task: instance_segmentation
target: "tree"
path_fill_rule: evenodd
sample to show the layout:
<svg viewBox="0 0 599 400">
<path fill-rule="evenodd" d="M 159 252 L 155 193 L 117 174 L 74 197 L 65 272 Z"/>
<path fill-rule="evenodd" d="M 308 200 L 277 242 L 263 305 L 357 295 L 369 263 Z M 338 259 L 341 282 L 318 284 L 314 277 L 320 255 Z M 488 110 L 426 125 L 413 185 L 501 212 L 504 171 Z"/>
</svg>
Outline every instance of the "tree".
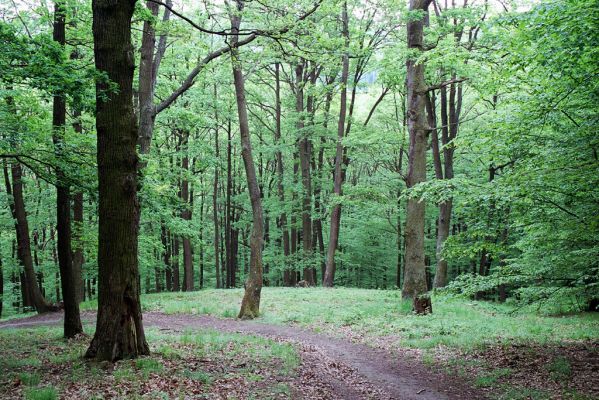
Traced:
<svg viewBox="0 0 599 400">
<path fill-rule="evenodd" d="M 231 16 L 232 36 L 233 48 L 231 52 L 231 57 L 240 131 L 242 154 L 246 175 L 248 189 L 252 210 L 252 217 L 253 225 L 250 240 L 250 258 L 249 275 L 245 283 L 245 292 L 238 317 L 242 319 L 252 319 L 258 317 L 262 284 L 262 248 L 264 228 L 263 223 L 263 212 L 260 192 L 253 158 L 245 93 L 245 84 L 237 46 L 239 32 L 241 20 L 241 13 L 244 7 L 243 0 L 236 0 L 236 9 Z"/>
<path fill-rule="evenodd" d="M 407 121 L 410 138 L 407 183 L 408 188 L 413 188 L 426 180 L 426 154 L 428 129 L 425 111 L 425 96 L 428 89 L 425 80 L 423 62 L 417 59 L 424 48 L 424 21 L 427 15 L 430 0 L 410 0 L 410 12 L 417 12 L 414 16 L 410 18 L 407 28 L 407 37 L 409 56 L 406 62 L 407 72 Z M 406 238 L 406 259 L 404 281 L 402 295 L 403 299 L 412 299 L 414 310 L 418 313 L 425 313 L 431 311 L 430 297 L 426 297 L 427 289 L 425 266 L 424 241 L 425 233 L 425 200 L 412 195 L 408 198 L 405 230 Z"/>
<path fill-rule="evenodd" d="M 342 196 L 343 166 L 343 139 L 345 131 L 345 122 L 347 106 L 347 86 L 349 70 L 349 33 L 348 22 L 347 1 L 344 1 L 342 12 L 343 36 L 345 40 L 345 53 L 343 54 L 341 80 L 340 110 L 339 113 L 334 173 L 334 194 L 338 197 Z M 332 287 L 334 283 L 335 269 L 335 254 L 338 244 L 340 227 L 341 209 L 340 199 L 336 198 L 331 213 L 329 240 L 327 254 L 325 275 L 323 281 L 323 286 L 328 287 Z"/>
<path fill-rule="evenodd" d="M 58 239 L 57 244 L 57 249 L 61 281 L 62 295 L 64 306 L 64 337 L 71 338 L 83 332 L 79 310 L 78 288 L 73 263 L 71 240 L 71 201 L 70 188 L 63 170 L 59 165 L 56 169 L 56 176 L 57 180 L 56 187 L 57 194 L 56 199 L 56 209 L 57 221 L 56 226 Z M 65 92 L 56 92 L 53 97 L 53 140 L 57 157 L 60 161 L 65 150 L 64 134 L 66 119 L 66 103 Z M 65 19 L 66 9 L 62 0 L 55 1 L 53 38 L 60 46 L 64 46 L 66 38 L 65 29 Z"/>
<path fill-rule="evenodd" d="M 137 173 L 138 157 L 136 151 L 138 134 L 133 107 L 132 87 L 134 67 L 133 48 L 131 41 L 131 21 L 136 0 L 94 0 L 92 4 L 95 67 L 111 81 L 99 80 L 96 85 L 96 101 L 97 155 L 99 188 L 98 296 L 98 312 L 95 335 L 86 353 L 86 357 L 111 361 L 150 353 L 143 328 L 140 298 L 140 284 L 137 253 L 138 246 L 139 210 L 137 195 Z M 111 88 L 110 82 L 117 84 L 118 90 Z"/>
</svg>

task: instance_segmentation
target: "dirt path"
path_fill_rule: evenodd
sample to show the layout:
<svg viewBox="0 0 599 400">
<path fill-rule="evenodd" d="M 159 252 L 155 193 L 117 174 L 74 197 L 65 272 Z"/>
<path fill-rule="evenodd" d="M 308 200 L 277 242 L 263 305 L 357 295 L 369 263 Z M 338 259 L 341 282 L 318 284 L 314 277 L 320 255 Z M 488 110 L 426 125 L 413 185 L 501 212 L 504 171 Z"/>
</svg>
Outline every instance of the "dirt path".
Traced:
<svg viewBox="0 0 599 400">
<path fill-rule="evenodd" d="M 146 312 L 144 316 L 144 324 L 167 331 L 180 332 L 190 329 L 214 329 L 219 331 L 244 333 L 264 336 L 282 341 L 292 342 L 298 347 L 303 364 L 308 364 L 309 368 L 303 369 L 304 373 L 323 375 L 323 379 L 331 385 L 339 399 L 392 399 L 403 400 L 484 399 L 483 394 L 469 387 L 459 377 L 451 377 L 441 372 L 432 371 L 417 361 L 398 354 L 393 355 L 385 351 L 319 334 L 300 328 L 265 324 L 257 322 L 185 314 L 169 315 L 157 312 Z M 25 328 L 44 325 L 54 325 L 62 322 L 62 314 L 55 313 L 15 320 L 11 320 L 0 323 L 0 328 Z M 81 316 L 85 320 L 93 320 L 96 313 L 86 312 Z"/>
</svg>

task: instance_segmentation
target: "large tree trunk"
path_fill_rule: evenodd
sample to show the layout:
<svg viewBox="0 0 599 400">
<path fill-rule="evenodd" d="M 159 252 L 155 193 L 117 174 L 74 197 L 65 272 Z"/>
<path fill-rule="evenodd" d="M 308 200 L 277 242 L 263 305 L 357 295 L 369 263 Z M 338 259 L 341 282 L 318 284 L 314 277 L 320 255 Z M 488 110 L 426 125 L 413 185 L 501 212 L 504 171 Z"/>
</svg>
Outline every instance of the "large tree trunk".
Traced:
<svg viewBox="0 0 599 400">
<path fill-rule="evenodd" d="M 99 288 L 98 311 L 95 335 L 86 353 L 86 357 L 109 361 L 149 354 L 149 348 L 145 338 L 142 320 L 137 252 L 138 248 L 139 210 L 137 195 L 137 173 L 138 159 L 136 148 L 138 132 L 133 109 L 132 86 L 134 67 L 133 47 L 131 43 L 131 21 L 136 0 L 92 0 L 95 65 L 98 70 L 105 73 L 110 80 L 118 85 L 118 91 L 111 90 L 107 82 L 99 79 L 96 85 L 97 96 L 96 101 L 97 153 L 99 188 L 98 284 Z"/>
<path fill-rule="evenodd" d="M 426 161 L 427 133 L 428 129 L 425 112 L 425 100 L 427 87 L 424 80 L 424 63 L 415 61 L 417 57 L 413 56 L 406 61 L 407 71 L 407 80 L 408 128 L 410 140 L 407 185 L 409 189 L 426 180 Z M 413 299 L 414 309 L 417 313 L 424 313 L 432 311 L 429 297 L 425 296 L 427 292 L 424 246 L 425 204 L 424 199 L 409 197 L 407 204 L 406 226 L 405 231 L 406 249 L 404 279 L 402 294 L 403 298 Z M 424 17 L 409 21 L 407 30 L 408 48 L 418 52 L 423 51 L 423 40 Z M 410 0 L 410 11 L 421 10 L 427 13 L 430 0 Z"/>
<path fill-rule="evenodd" d="M 57 209 L 57 248 L 62 294 L 64 305 L 64 334 L 65 338 L 71 338 L 83 332 L 79 309 L 79 297 L 78 284 L 73 266 L 71 242 L 71 228 L 70 187 L 66 181 L 66 177 L 61 167 L 57 165 L 56 170 Z M 63 93 L 55 93 L 53 97 L 53 139 L 57 160 L 64 159 L 64 138 L 66 118 L 66 101 Z M 66 10 L 62 0 L 55 1 L 53 38 L 60 46 L 64 47 L 65 41 L 65 18 Z"/>
<path fill-rule="evenodd" d="M 343 144 L 342 142 L 345 130 L 345 124 L 347 105 L 347 85 L 349 70 L 349 36 L 347 2 L 344 2 L 342 14 L 343 28 L 343 35 L 345 39 L 345 43 L 346 51 L 343 56 L 342 72 L 341 79 L 340 110 L 338 122 L 338 134 L 337 138 L 336 151 L 334 175 L 334 188 L 333 192 L 336 198 L 342 195 L 342 191 L 343 173 L 342 169 L 343 157 Z M 323 281 L 323 286 L 328 287 L 333 287 L 336 266 L 335 263 L 335 254 L 338 244 L 340 227 L 341 211 L 341 204 L 337 201 L 340 199 L 334 198 L 335 203 L 332 208 L 331 215 L 329 241 L 327 254 L 325 275 Z"/>
<path fill-rule="evenodd" d="M 242 150 L 242 156 L 244 163 L 250 200 L 252 208 L 253 224 L 250 240 L 250 258 L 249 273 L 245 285 L 245 292 L 238 317 L 244 319 L 256 318 L 259 314 L 260 299 L 262 284 L 262 258 L 263 226 L 263 213 L 259 187 L 253 160 L 245 91 L 244 79 L 240 62 L 238 49 L 234 47 L 231 52 L 231 57 L 233 68 L 233 74 L 238 112 Z M 242 0 L 237 0 L 237 13 L 231 16 L 232 30 L 233 34 L 232 43 L 235 47 L 239 38 L 236 34 L 239 30 L 243 5 Z"/>
</svg>

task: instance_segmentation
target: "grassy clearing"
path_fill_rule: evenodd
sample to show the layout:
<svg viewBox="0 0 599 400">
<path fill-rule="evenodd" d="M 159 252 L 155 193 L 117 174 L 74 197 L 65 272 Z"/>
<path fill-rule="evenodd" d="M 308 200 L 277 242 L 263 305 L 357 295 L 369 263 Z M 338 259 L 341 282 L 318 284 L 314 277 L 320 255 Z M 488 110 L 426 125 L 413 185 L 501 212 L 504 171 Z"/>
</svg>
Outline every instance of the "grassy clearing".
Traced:
<svg viewBox="0 0 599 400">
<path fill-rule="evenodd" d="M 260 322 L 276 324 L 295 324 L 328 333 L 349 332 L 358 339 L 384 338 L 394 341 L 399 346 L 423 349 L 435 348 L 440 346 L 465 350 L 477 348 L 491 344 L 522 342 L 545 343 L 571 340 L 578 341 L 599 340 L 599 313 L 593 313 L 555 317 L 540 315 L 530 311 L 523 310 L 516 312 L 512 306 L 437 297 L 433 299 L 433 315 L 418 316 L 411 314 L 411 304 L 401 300 L 400 291 L 339 288 L 334 289 L 308 288 L 265 288 L 262 295 L 261 314 Z M 211 289 L 190 293 L 168 293 L 144 295 L 142 301 L 144 309 L 169 313 L 205 314 L 227 318 L 235 316 L 243 294 L 243 290 L 216 290 Z M 84 308 L 93 309 L 96 304 L 89 302 L 84 304 Z"/>
<path fill-rule="evenodd" d="M 147 337 L 152 349 L 152 355 L 134 360 L 125 360 L 112 364 L 84 360 L 83 355 L 89 341 L 89 336 L 67 341 L 61 338 L 61 327 L 39 328 L 29 329 L 6 329 L 0 331 L 0 348 L 4 349 L 0 360 L 0 398 L 41 400 L 63 398 L 88 398 L 92 399 L 115 398 L 219 398 L 218 394 L 226 393 L 228 398 L 292 398 L 292 388 L 297 385 L 294 373 L 300 364 L 299 356 L 291 345 L 256 336 L 236 334 L 223 334 L 210 330 L 197 330 L 174 334 L 147 328 Z"/>
</svg>

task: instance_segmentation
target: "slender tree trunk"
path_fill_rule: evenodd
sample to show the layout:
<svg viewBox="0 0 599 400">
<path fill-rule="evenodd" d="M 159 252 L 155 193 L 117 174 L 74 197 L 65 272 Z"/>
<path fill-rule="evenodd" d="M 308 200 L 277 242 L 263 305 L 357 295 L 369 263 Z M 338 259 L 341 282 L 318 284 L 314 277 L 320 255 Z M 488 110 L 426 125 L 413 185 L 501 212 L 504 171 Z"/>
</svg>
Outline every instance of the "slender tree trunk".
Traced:
<svg viewBox="0 0 599 400">
<path fill-rule="evenodd" d="M 176 292 L 180 291 L 181 287 L 180 282 L 180 248 L 179 236 L 173 233 L 172 238 L 172 248 L 171 267 L 173 283 L 173 291 Z"/>
<path fill-rule="evenodd" d="M 0 318 L 1 318 L 3 309 L 3 305 L 4 287 L 4 276 L 3 271 L 2 256 L 0 253 Z"/>
<path fill-rule="evenodd" d="M 310 163 L 310 140 L 305 129 L 304 106 L 304 90 L 306 82 L 304 78 L 304 61 L 302 60 L 296 67 L 295 71 L 296 75 L 296 110 L 298 119 L 296 125 L 298 133 L 298 138 L 297 142 L 302 183 L 302 213 L 301 217 L 302 221 L 302 258 L 304 266 L 303 271 L 303 279 L 309 286 L 315 286 L 315 279 L 313 269 L 310 265 L 311 261 L 313 248 L 312 243 L 312 230 L 311 205 L 312 193 Z"/>
<path fill-rule="evenodd" d="M 56 170 L 57 182 L 56 186 L 57 194 L 57 246 L 61 285 L 64 305 L 64 334 L 65 338 L 71 338 L 83 332 L 79 310 L 78 282 L 74 271 L 73 264 L 71 242 L 71 230 L 70 187 L 66 181 L 66 177 L 61 167 L 57 165 Z M 58 161 L 64 158 L 64 138 L 66 118 L 66 101 L 63 93 L 56 93 L 53 97 L 53 140 Z M 66 10 L 62 0 L 55 1 L 53 38 L 62 48 L 65 44 L 65 18 Z"/>
<path fill-rule="evenodd" d="M 204 252 L 203 243 L 204 221 L 204 199 L 203 184 L 202 189 L 200 193 L 200 213 L 199 217 L 200 221 L 199 238 L 199 281 L 200 289 L 203 289 L 204 285 Z"/>
<path fill-rule="evenodd" d="M 238 317 L 242 319 L 252 319 L 258 317 L 262 284 L 262 258 L 263 226 L 263 213 L 259 187 L 253 159 L 245 93 L 245 87 L 238 49 L 234 47 L 231 52 L 231 57 L 233 68 L 233 74 L 240 129 L 242 156 L 244 163 L 250 200 L 252 206 L 253 226 L 250 239 L 250 258 L 249 273 L 245 285 L 245 292 Z M 241 18 L 240 14 L 243 10 L 243 0 L 237 0 L 237 13 L 231 16 L 232 30 L 234 34 L 239 32 Z M 231 40 L 235 47 L 239 37 L 235 35 Z"/>
<path fill-rule="evenodd" d="M 96 101 L 97 153 L 99 188 L 98 278 L 99 284 L 98 311 L 95 335 L 86 353 L 86 357 L 109 361 L 149 354 L 149 349 L 143 329 L 140 296 L 138 261 L 139 206 L 137 196 L 137 174 L 138 158 L 136 152 L 138 132 L 134 115 L 132 89 L 134 67 L 133 48 L 131 41 L 131 21 L 136 0 L 92 0 L 94 49 L 96 69 L 105 73 L 110 80 L 118 85 L 119 91 L 109 90 L 107 82 L 99 79 L 96 85 L 97 97 Z"/>
<path fill-rule="evenodd" d="M 219 148 L 219 137 L 217 103 L 215 105 L 215 116 L 217 124 L 214 133 L 215 156 L 216 158 L 214 173 L 212 204 L 213 212 L 214 238 L 214 257 L 216 277 L 216 288 L 222 288 L 220 272 L 221 270 L 220 255 L 220 231 L 218 199 L 219 183 L 219 167 L 220 169 L 219 160 L 220 155 Z M 215 102 L 216 100 L 217 92 L 217 88 L 215 84 L 214 89 Z M 229 263 L 225 269 L 229 269 Z M 224 235 L 228 235 L 227 231 Z"/>
<path fill-rule="evenodd" d="M 170 240 L 170 236 L 164 223 L 164 221 L 161 226 L 161 237 L 163 248 L 163 260 L 165 275 L 165 279 L 166 283 L 165 285 L 166 291 L 171 291 L 172 289 L 171 259 L 170 261 L 171 255 L 170 256 L 171 249 Z"/>
<path fill-rule="evenodd" d="M 341 79 L 341 89 L 340 110 L 338 122 L 338 134 L 337 138 L 336 151 L 334 175 L 334 188 L 333 192 L 335 197 L 342 197 L 342 189 L 343 173 L 342 169 L 343 157 L 343 144 L 342 142 L 345 130 L 345 124 L 347 104 L 347 85 L 349 70 L 349 36 L 347 2 L 344 2 L 342 14 L 343 28 L 343 35 L 345 39 L 345 43 L 346 51 L 343 56 L 342 72 Z M 341 205 L 338 198 L 334 198 L 335 203 L 332 208 L 331 215 L 329 241 L 328 246 L 325 275 L 323 281 L 323 286 L 328 287 L 333 287 L 335 274 L 335 253 L 338 245 L 339 237 L 341 213 Z"/>
<path fill-rule="evenodd" d="M 183 174 L 181 182 L 181 193 L 180 197 L 183 204 L 183 209 L 181 213 L 181 218 L 185 221 L 191 222 L 192 216 L 192 202 L 191 200 L 188 176 L 189 172 L 189 158 L 188 154 L 189 132 L 184 129 L 181 133 L 182 150 L 184 154 L 181 161 L 181 167 Z M 194 291 L 193 258 L 191 240 L 187 234 L 181 237 L 183 252 L 183 271 L 184 275 L 183 288 L 184 291 Z"/>
<path fill-rule="evenodd" d="M 10 206 L 15 223 L 17 242 L 17 254 L 19 261 L 23 268 L 22 283 L 24 290 L 24 304 L 31 304 L 39 314 L 54 310 L 52 306 L 46 301 L 36 280 L 36 275 L 34 269 L 29 232 L 29 228 L 23 194 L 22 171 L 21 165 L 15 162 L 11 164 L 12 189 L 10 185 L 5 168 L 5 177 L 7 184 L 7 194 L 9 194 Z"/>
<path fill-rule="evenodd" d="M 84 300 L 84 290 L 83 267 L 84 260 L 83 237 L 83 192 L 76 192 L 73 197 L 73 216 L 74 228 L 72 232 L 73 244 L 73 270 L 77 292 L 78 301 L 80 302 Z"/>
<path fill-rule="evenodd" d="M 281 91 L 280 86 L 280 63 L 275 63 L 275 114 L 276 118 L 275 123 L 275 141 L 277 148 L 275 155 L 277 178 L 277 192 L 282 208 L 285 204 L 284 177 L 284 169 L 283 158 L 281 148 L 282 143 L 281 134 L 281 100 L 280 95 Z M 283 210 L 279 217 L 279 226 L 281 230 L 283 247 L 283 254 L 285 258 L 285 265 L 290 253 L 290 241 L 287 218 L 287 213 Z M 295 286 L 295 281 L 292 277 L 293 271 L 286 267 L 283 273 L 283 281 L 285 286 Z"/>
<path fill-rule="evenodd" d="M 428 129 L 425 112 L 425 98 L 427 87 L 424 80 L 424 64 L 416 61 L 416 57 L 407 59 L 407 77 L 408 129 L 410 138 L 407 183 L 409 189 L 426 180 L 426 161 L 427 133 Z M 432 311 L 429 297 L 425 296 L 427 292 L 424 249 L 425 200 L 411 197 L 407 201 L 406 226 L 405 230 L 406 240 L 406 251 L 404 280 L 402 294 L 403 298 L 413 299 L 414 310 L 418 313 L 424 313 Z M 407 30 L 408 48 L 417 51 L 423 51 L 424 42 L 423 33 L 425 16 L 420 19 L 409 21 Z M 419 10 L 427 13 L 430 0 L 410 0 L 410 11 Z"/>
</svg>

